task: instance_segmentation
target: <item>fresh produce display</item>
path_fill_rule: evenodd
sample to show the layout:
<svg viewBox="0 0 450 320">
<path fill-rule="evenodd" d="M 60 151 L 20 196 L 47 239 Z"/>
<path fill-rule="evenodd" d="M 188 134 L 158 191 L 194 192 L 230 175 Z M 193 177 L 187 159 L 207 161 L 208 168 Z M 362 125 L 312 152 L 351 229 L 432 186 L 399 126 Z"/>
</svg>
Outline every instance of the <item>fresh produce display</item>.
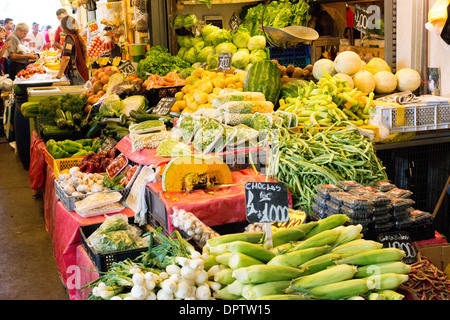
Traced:
<svg viewBox="0 0 450 320">
<path fill-rule="evenodd" d="M 293 98 L 289 97 L 280 100 L 280 110 L 298 114 L 298 124 L 309 125 L 314 125 L 325 126 L 339 125 L 346 122 L 358 125 L 367 124 L 370 117 L 370 113 L 373 106 L 374 93 L 365 94 L 364 92 L 351 88 L 346 81 L 336 77 L 332 77 L 327 73 L 316 83 L 310 81 L 309 85 L 298 89 L 298 96 Z"/>
<path fill-rule="evenodd" d="M 143 86 L 146 90 L 161 88 L 165 87 L 180 86 L 184 86 L 185 83 L 184 80 L 179 73 L 173 71 L 168 73 L 164 76 L 159 76 L 161 75 L 154 74 L 150 76 L 144 81 Z"/>
<path fill-rule="evenodd" d="M 96 152 L 98 153 L 90 152 L 82 158 L 78 164 L 80 171 L 86 173 L 105 173 L 107 168 L 113 159 L 115 159 L 118 154 L 117 150 L 115 148 L 111 148 L 104 152 Z"/>
<path fill-rule="evenodd" d="M 301 0 L 295 3 L 285 0 L 280 0 L 278 1 L 272 1 L 265 7 L 266 4 L 259 4 L 248 9 L 246 13 L 240 28 L 247 30 L 252 36 L 259 35 L 264 35 L 260 27 L 261 25 L 282 28 L 289 26 L 305 26 L 311 17 L 309 13 L 309 6 L 308 1 Z M 264 21 L 262 20 L 264 14 Z"/>
<path fill-rule="evenodd" d="M 51 139 L 46 142 L 46 144 L 48 151 L 53 158 L 56 159 L 75 157 L 84 157 L 90 152 L 96 153 L 101 146 L 103 140 L 99 139 L 86 139 L 72 140 L 67 139 L 65 140 L 57 141 Z"/>
<path fill-rule="evenodd" d="M 278 140 L 278 149 L 271 152 L 273 161 L 269 165 L 268 172 L 273 173 L 277 180 L 285 183 L 293 196 L 293 209 L 300 209 L 308 213 L 311 211 L 311 206 L 314 201 L 313 197 L 316 192 L 315 186 L 319 184 L 335 184 L 339 181 L 354 181 L 364 185 L 368 185 L 378 181 L 388 181 L 387 176 L 383 166 L 375 151 L 373 142 L 359 134 L 358 130 L 354 127 L 340 130 L 327 129 L 315 134 L 309 132 L 294 134 L 287 133 L 281 134 Z"/>
<path fill-rule="evenodd" d="M 86 46 L 87 48 L 88 57 L 91 58 L 96 58 L 100 56 L 105 50 L 104 49 L 104 42 L 103 37 L 97 35 L 97 36 L 92 37 Z"/>
<path fill-rule="evenodd" d="M 102 192 L 108 189 L 103 183 L 103 175 L 96 173 L 92 173 L 82 172 L 79 167 L 71 167 L 68 173 L 61 173 L 58 177 L 57 182 L 59 185 L 68 196 L 78 197 L 86 195 L 90 193 Z"/>
<path fill-rule="evenodd" d="M 426 256 L 420 255 L 419 260 L 411 265 L 411 270 L 408 281 L 407 281 L 400 286 L 400 290 L 404 290 L 412 295 L 415 300 L 450 300 L 450 278 L 444 272 L 440 270 L 434 265 L 430 261 Z"/>
<path fill-rule="evenodd" d="M 336 74 L 349 76 L 352 80 L 352 84 L 349 80 L 348 84 L 367 94 L 374 92 L 378 94 L 388 94 L 397 91 L 415 91 L 421 86 L 421 77 L 419 72 L 410 68 L 399 69 L 395 76 L 386 61 L 380 58 L 372 58 L 366 64 L 356 52 L 350 51 L 339 52 L 334 61 L 324 58 L 317 61 L 313 66 L 312 72 L 315 79 L 319 80 L 325 77 L 325 73 L 334 77 Z M 346 79 L 349 78 L 345 76 L 342 78 Z"/>
<path fill-rule="evenodd" d="M 118 251 L 129 250 L 139 248 L 148 248 L 149 237 L 142 237 L 143 231 L 135 225 L 129 224 L 127 215 L 117 214 L 118 215 L 108 216 L 102 224 L 86 239 L 88 246 L 92 248 L 98 253 L 105 254 Z"/>
<path fill-rule="evenodd" d="M 212 187 L 217 184 L 229 184 L 234 182 L 229 168 L 227 164 L 223 162 L 222 158 L 213 156 L 191 155 L 182 155 L 171 160 L 165 167 L 162 176 L 162 187 L 165 192 L 191 192 L 196 185 L 205 185 L 208 187 Z"/>
<path fill-rule="evenodd" d="M 22 70 L 21 70 L 17 73 L 16 77 L 20 79 L 29 79 L 33 76 L 37 74 L 44 74 L 46 73 L 44 69 L 40 67 L 35 67 L 32 65 L 31 65 L 26 68 Z"/>
<path fill-rule="evenodd" d="M 145 59 L 140 60 L 137 67 L 137 76 L 144 81 L 148 78 L 149 74 L 156 74 L 162 76 L 164 76 L 171 72 L 175 71 L 180 72 L 190 67 L 192 65 L 177 56 L 174 56 L 169 53 L 167 48 L 160 46 L 153 46 L 150 50 L 146 52 L 146 56 Z"/>
</svg>

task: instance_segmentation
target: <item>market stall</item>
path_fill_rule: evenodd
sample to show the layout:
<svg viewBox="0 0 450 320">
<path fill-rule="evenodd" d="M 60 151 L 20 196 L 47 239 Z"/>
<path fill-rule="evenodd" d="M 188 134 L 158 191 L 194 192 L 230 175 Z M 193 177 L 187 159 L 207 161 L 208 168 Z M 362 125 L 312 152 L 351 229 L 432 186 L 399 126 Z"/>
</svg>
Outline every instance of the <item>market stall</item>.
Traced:
<svg viewBox="0 0 450 320">
<path fill-rule="evenodd" d="M 320 59 L 312 59 L 311 46 L 319 37 L 308 38 L 311 33 L 294 36 L 293 44 L 259 26 L 265 7 L 267 24 L 280 29 L 294 25 L 311 29 L 308 3 L 301 0 L 290 9 L 292 20 L 280 20 L 278 13 L 287 11 L 289 2 L 277 1 L 251 6 L 229 25 L 209 23 L 191 12 L 197 6 L 206 6 L 201 2 L 178 1 L 173 14 L 167 17 L 171 22 L 172 44 L 152 46 L 138 62 L 135 69 L 124 69 L 115 59 L 96 60 L 90 80 L 82 90 L 26 102 L 20 113 L 34 124 L 30 152 L 30 187 L 34 190 L 44 187 L 46 229 L 51 235 L 57 266 L 71 299 L 206 300 L 262 299 L 266 300 L 348 299 L 391 300 L 428 298 L 428 291 L 413 291 L 422 266 L 437 287 L 432 298 L 449 300 L 447 243 L 437 223 L 436 213 L 424 206 L 417 196 L 422 189 L 400 182 L 381 151 L 425 143 L 424 134 L 438 135 L 442 140 L 448 137 L 450 102 L 448 98 L 421 94 L 422 74 L 410 68 L 396 68 L 380 55 L 369 58 L 345 46 L 332 55 L 322 52 Z M 431 246 L 438 246 L 440 254 L 434 257 L 439 272 L 429 264 Z M 74 287 L 70 265 L 80 268 L 79 281 Z M 370 268 L 378 270 L 377 283 L 372 283 Z M 260 193 L 249 193 L 247 186 L 253 184 Z M 129 65 L 133 57 L 123 57 L 122 65 Z M 445 176 L 449 170 L 438 168 Z"/>
</svg>

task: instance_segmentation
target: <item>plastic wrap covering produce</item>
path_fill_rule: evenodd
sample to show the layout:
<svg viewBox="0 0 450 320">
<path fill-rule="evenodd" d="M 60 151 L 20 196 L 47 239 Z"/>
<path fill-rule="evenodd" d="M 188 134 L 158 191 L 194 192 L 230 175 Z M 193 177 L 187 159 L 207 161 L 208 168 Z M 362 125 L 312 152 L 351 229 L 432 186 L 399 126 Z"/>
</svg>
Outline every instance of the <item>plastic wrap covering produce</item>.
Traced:
<svg viewBox="0 0 450 320">
<path fill-rule="evenodd" d="M 106 218 L 104 222 L 87 238 L 88 245 L 100 253 L 107 253 L 144 247 L 148 246 L 148 239 L 141 237 L 142 231 L 137 227 L 128 223 L 128 217 L 125 215 L 118 214 Z"/>
</svg>

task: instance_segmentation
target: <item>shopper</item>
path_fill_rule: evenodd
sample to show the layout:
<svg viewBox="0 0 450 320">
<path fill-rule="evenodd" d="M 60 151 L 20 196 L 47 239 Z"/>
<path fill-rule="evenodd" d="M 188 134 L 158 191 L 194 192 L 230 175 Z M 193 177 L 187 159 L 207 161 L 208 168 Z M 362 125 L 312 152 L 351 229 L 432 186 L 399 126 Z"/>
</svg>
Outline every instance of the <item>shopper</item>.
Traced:
<svg viewBox="0 0 450 320">
<path fill-rule="evenodd" d="M 51 44 L 52 42 L 52 26 L 48 25 L 44 27 L 43 34 L 45 39 L 45 43 L 47 44 Z"/>
<path fill-rule="evenodd" d="M 5 28 L 1 27 L 0 28 L 0 62 L 1 74 L 2 76 L 6 74 L 7 74 L 7 70 L 6 59 L 4 56 L 7 50 L 11 45 L 11 41 L 9 41 L 5 42 L 6 36 L 6 32 Z"/>
<path fill-rule="evenodd" d="M 42 48 L 45 43 L 45 38 L 43 34 L 39 31 L 39 25 L 37 22 L 33 22 L 31 28 L 32 30 L 28 33 L 27 38 L 29 39 L 30 47 L 34 49 L 36 52 L 40 52 Z"/>
<path fill-rule="evenodd" d="M 56 77 L 57 78 L 61 78 L 64 74 L 69 78 L 72 85 L 81 85 L 89 80 L 89 71 L 86 64 L 87 58 L 87 51 L 86 44 L 79 31 L 79 26 L 76 20 L 70 16 L 66 16 L 61 19 L 61 28 L 65 35 L 65 42 L 62 51 L 62 55 L 60 69 Z"/>
<path fill-rule="evenodd" d="M 55 32 L 54 37 L 54 46 L 58 49 L 62 49 L 62 45 L 64 42 L 64 36 L 62 37 L 63 39 L 61 39 L 61 34 L 62 30 L 61 25 L 59 25 Z M 66 10 L 67 9 L 61 8 L 56 11 L 56 15 L 59 21 L 61 22 L 61 20 L 65 17 L 69 16 Z"/>
<path fill-rule="evenodd" d="M 23 43 L 23 39 L 28 35 L 29 29 L 28 25 L 24 23 L 19 23 L 16 27 L 15 31 L 8 36 L 6 40 L 11 42 L 11 46 L 7 49 L 8 59 L 10 63 L 9 73 L 9 77 L 14 80 L 18 72 L 26 68 L 31 61 L 38 60 L 39 56 L 30 51 Z"/>
<path fill-rule="evenodd" d="M 14 31 L 14 24 L 13 19 L 9 18 L 6 18 L 4 21 L 4 27 L 6 32 L 6 36 L 7 36 Z"/>
</svg>

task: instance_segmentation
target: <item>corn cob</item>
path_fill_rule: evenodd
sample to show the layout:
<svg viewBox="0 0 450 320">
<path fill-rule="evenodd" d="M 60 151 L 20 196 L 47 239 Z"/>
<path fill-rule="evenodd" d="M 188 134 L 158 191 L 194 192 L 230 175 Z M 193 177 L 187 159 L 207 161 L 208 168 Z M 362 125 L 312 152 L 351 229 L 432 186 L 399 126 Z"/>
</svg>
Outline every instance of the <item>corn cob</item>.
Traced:
<svg viewBox="0 0 450 320">
<path fill-rule="evenodd" d="M 393 290 L 397 289 L 400 285 L 408 280 L 409 276 L 405 274 L 385 273 L 386 274 L 381 274 L 368 277 L 363 279 L 367 280 L 368 284 L 370 290 Z"/>
<path fill-rule="evenodd" d="M 233 270 L 258 264 L 263 264 L 263 262 L 247 255 L 239 252 L 235 252 L 230 255 L 228 262 L 229 267 Z"/>
<path fill-rule="evenodd" d="M 300 294 L 276 294 L 274 295 L 268 295 L 257 298 L 254 300 L 306 300 L 305 296 Z"/>
<path fill-rule="evenodd" d="M 226 288 L 227 288 L 229 293 L 238 296 L 242 296 L 242 291 L 245 285 L 237 280 L 236 279 L 233 283 L 229 284 Z"/>
<path fill-rule="evenodd" d="M 323 219 L 318 221 L 317 225 L 309 231 L 306 235 L 306 239 L 311 238 L 311 237 L 320 233 L 326 230 L 329 230 L 342 225 L 349 220 L 348 216 L 344 214 L 334 214 L 332 215 L 327 217 Z"/>
<path fill-rule="evenodd" d="M 288 243 L 291 241 L 297 241 L 301 240 L 305 237 L 305 233 L 303 231 L 293 228 L 287 228 L 285 229 L 281 229 L 273 233 L 272 237 L 273 247 L 276 247 L 283 244 Z"/>
<path fill-rule="evenodd" d="M 214 281 L 219 283 L 223 285 L 228 285 L 234 282 L 235 279 L 233 278 L 232 274 L 233 270 L 228 268 L 218 271 L 214 276 Z"/>
<path fill-rule="evenodd" d="M 305 223 L 291 227 L 292 228 L 300 230 L 304 232 L 305 234 L 305 235 L 313 229 L 318 223 L 318 221 L 311 221 L 306 223 Z"/>
<path fill-rule="evenodd" d="M 318 299 L 327 300 L 335 300 L 348 298 L 363 294 L 369 291 L 366 279 L 351 279 L 320 286 L 310 289 L 310 293 L 311 297 Z"/>
<path fill-rule="evenodd" d="M 289 250 L 290 252 L 303 249 L 314 247 L 318 247 L 326 245 L 329 245 L 336 241 L 336 240 L 340 233 L 338 230 L 325 230 L 320 233 L 313 236 L 303 241 L 302 241 L 291 249 Z"/>
<path fill-rule="evenodd" d="M 368 265 L 389 262 L 397 261 L 406 256 L 405 252 L 396 248 L 383 248 L 381 249 L 370 250 L 346 257 L 336 261 L 337 264 Z"/>
<path fill-rule="evenodd" d="M 243 283 L 249 284 L 250 283 L 261 283 L 271 281 L 289 280 L 302 276 L 304 271 L 300 269 L 292 267 L 271 265 L 261 264 L 263 265 L 255 265 L 243 268 L 237 269 L 233 271 L 232 276 L 237 280 Z"/>
<path fill-rule="evenodd" d="M 211 254 L 218 256 L 219 255 L 229 252 L 227 247 L 227 243 L 223 243 L 225 244 L 220 244 L 216 246 L 210 247 L 208 249 L 208 253 Z"/>
<path fill-rule="evenodd" d="M 323 246 L 321 247 L 315 247 L 299 250 L 294 251 L 279 255 L 276 256 L 267 263 L 269 265 L 279 265 L 284 266 L 297 267 L 302 264 L 309 260 L 319 256 L 325 253 L 329 248 L 329 246 Z"/>
<path fill-rule="evenodd" d="M 367 300 L 385 300 L 383 296 L 382 296 L 376 292 L 370 292 L 367 298 Z"/>
<path fill-rule="evenodd" d="M 385 300 L 402 300 L 404 297 L 405 296 L 393 290 L 381 290 L 376 292 L 377 293 Z"/>
<path fill-rule="evenodd" d="M 205 270 L 209 270 L 210 268 L 218 263 L 216 259 L 216 255 L 210 254 L 209 254 L 207 259 L 205 260 L 204 261 L 204 268 Z"/>
<path fill-rule="evenodd" d="M 275 253 L 265 248 L 261 245 L 242 241 L 236 241 L 226 244 L 228 252 L 239 252 L 247 255 L 264 262 L 267 262 L 274 257 L 275 257 Z"/>
<path fill-rule="evenodd" d="M 221 264 L 227 265 L 228 267 L 229 263 L 229 259 L 232 253 L 228 252 L 220 255 L 216 256 L 216 261 Z"/>
<path fill-rule="evenodd" d="M 354 251 L 361 250 L 367 250 L 380 249 L 384 246 L 379 242 L 378 242 L 371 240 L 362 239 L 358 239 L 349 242 L 345 244 L 340 245 L 332 249 L 331 252 L 337 253 L 341 253 Z"/>
<path fill-rule="evenodd" d="M 240 298 L 241 298 L 241 296 L 232 294 L 230 294 L 226 286 L 223 288 L 218 290 L 213 293 L 213 297 L 217 299 L 224 300 L 236 300 Z"/>
<path fill-rule="evenodd" d="M 335 260 L 342 258 L 342 255 L 337 253 L 327 253 L 307 261 L 299 266 L 299 268 L 304 268 L 307 275 L 312 274 L 325 269 L 330 266 L 336 265 L 335 264 Z"/>
<path fill-rule="evenodd" d="M 290 284 L 290 280 L 283 280 L 281 281 L 272 281 L 255 285 L 247 289 L 242 291 L 242 295 L 245 299 L 250 300 L 254 300 L 258 298 L 266 295 L 281 294 L 288 288 Z"/>
<path fill-rule="evenodd" d="M 272 252 L 276 254 L 276 255 L 281 254 L 283 254 L 287 252 L 297 244 L 301 242 L 299 241 L 294 241 L 296 242 L 291 242 L 280 245 L 270 250 Z"/>
<path fill-rule="evenodd" d="M 292 280 L 291 284 L 285 293 L 308 292 L 312 288 L 324 285 L 347 280 L 352 279 L 358 268 L 348 265 L 336 265 L 338 266 L 333 266 L 326 269 L 310 275 L 306 275 Z"/>
<path fill-rule="evenodd" d="M 261 232 L 243 232 L 241 233 L 226 234 L 215 238 L 212 238 L 208 240 L 206 245 L 210 247 L 225 243 L 229 243 L 235 241 L 244 241 L 252 243 L 257 243 L 261 241 L 265 233 Z"/>
<path fill-rule="evenodd" d="M 357 278 L 363 278 L 378 274 L 390 273 L 405 274 L 409 274 L 410 270 L 411 270 L 411 266 L 407 264 L 400 261 L 393 262 L 388 262 L 384 263 L 367 265 L 358 267 L 358 269 L 354 277 Z"/>
<path fill-rule="evenodd" d="M 362 225 L 358 224 L 359 225 L 351 225 L 343 227 L 342 226 L 343 229 L 336 240 L 332 245 L 333 248 L 344 244 L 354 240 L 362 238 L 363 235 L 361 233 L 362 229 Z"/>
</svg>

